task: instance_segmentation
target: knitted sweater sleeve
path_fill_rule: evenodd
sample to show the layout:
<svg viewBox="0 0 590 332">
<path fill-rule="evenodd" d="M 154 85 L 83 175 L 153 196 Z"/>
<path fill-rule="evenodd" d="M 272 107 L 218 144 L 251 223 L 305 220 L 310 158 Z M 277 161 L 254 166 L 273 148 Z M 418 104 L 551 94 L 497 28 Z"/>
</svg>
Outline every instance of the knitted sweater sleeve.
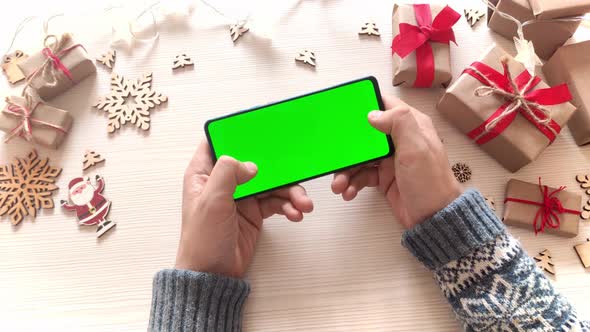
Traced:
<svg viewBox="0 0 590 332">
<path fill-rule="evenodd" d="M 532 259 L 526 254 L 517 240 L 507 233 L 502 223 L 488 206 L 480 193 L 470 189 L 448 206 L 423 223 L 408 231 L 403 235 L 402 244 L 426 266 L 433 271 L 435 279 L 466 331 L 579 331 L 590 332 L 590 323 L 581 321 L 577 316 L 575 310 L 567 300 L 555 290 L 552 284 L 536 266 Z"/>
</svg>

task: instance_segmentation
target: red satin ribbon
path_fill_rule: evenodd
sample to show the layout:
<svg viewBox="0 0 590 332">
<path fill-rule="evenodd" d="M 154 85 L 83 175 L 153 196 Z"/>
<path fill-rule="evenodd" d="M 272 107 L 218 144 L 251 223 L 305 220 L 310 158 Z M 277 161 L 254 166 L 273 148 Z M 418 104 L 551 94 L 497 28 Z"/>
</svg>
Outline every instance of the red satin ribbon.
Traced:
<svg viewBox="0 0 590 332">
<path fill-rule="evenodd" d="M 538 206 L 540 207 L 535 216 L 533 225 L 536 235 L 540 232 L 544 232 L 545 228 L 548 227 L 556 229 L 560 227 L 560 220 L 559 215 L 564 213 L 575 214 L 580 214 L 580 211 L 573 210 L 564 208 L 559 198 L 555 197 L 556 194 L 564 190 L 567 187 L 563 186 L 550 192 L 547 186 L 541 184 L 541 179 L 539 176 L 539 188 L 543 197 L 543 202 L 538 202 L 515 198 L 506 198 L 504 202 L 514 202 Z M 539 219 L 541 220 L 541 224 L 539 226 Z"/>
<path fill-rule="evenodd" d="M 400 33 L 394 38 L 391 47 L 394 54 L 398 54 L 402 59 L 416 50 L 417 76 L 413 87 L 424 88 L 431 87 L 434 80 L 435 68 L 434 56 L 432 48 L 429 42 L 435 42 L 448 44 L 452 41 L 456 44 L 455 36 L 452 27 L 462 16 L 447 5 L 432 21 L 431 9 L 429 4 L 413 4 L 416 20 L 418 25 L 416 26 L 406 23 L 400 23 L 399 26 Z"/>
<path fill-rule="evenodd" d="M 498 136 L 513 122 L 519 113 L 523 116 L 548 138 L 551 144 L 555 139 L 561 130 L 561 126 L 551 119 L 546 124 L 537 122 L 534 118 L 521 107 L 518 112 L 514 112 L 500 120 L 492 129 L 486 132 L 486 126 L 500 116 L 513 101 L 509 100 L 498 108 L 485 122 L 467 134 L 472 139 L 476 139 L 476 143 L 481 145 L 486 143 Z M 542 80 L 538 77 L 534 77 L 533 80 L 526 91 L 522 91 L 527 85 L 532 76 L 525 70 L 515 78 L 514 82 L 523 95 L 525 99 L 531 102 L 546 106 L 557 105 L 570 101 L 572 97 L 566 84 L 562 84 L 551 88 L 539 89 L 532 91 Z M 509 81 L 507 64 L 503 64 L 504 68 L 504 75 L 485 64 L 480 62 L 474 62 L 470 67 L 477 69 L 485 78 L 469 68 L 463 71 L 481 82 L 486 86 L 490 86 L 488 80 L 492 82 L 499 88 L 509 93 L 515 93 Z M 539 119 L 547 120 L 547 118 L 544 113 L 537 109 L 533 108 L 531 109 Z"/>
<path fill-rule="evenodd" d="M 23 106 L 15 104 L 11 104 L 6 107 L 3 112 L 21 119 L 21 123 L 16 126 L 7 136 L 4 143 L 6 143 L 16 136 L 20 136 L 21 137 L 29 142 L 33 140 L 32 131 L 32 123 L 47 127 L 63 133 L 67 133 L 65 129 L 61 127 L 32 117 L 32 113 L 36 110 L 40 103 L 37 103 L 33 109 L 31 110 Z"/>
</svg>

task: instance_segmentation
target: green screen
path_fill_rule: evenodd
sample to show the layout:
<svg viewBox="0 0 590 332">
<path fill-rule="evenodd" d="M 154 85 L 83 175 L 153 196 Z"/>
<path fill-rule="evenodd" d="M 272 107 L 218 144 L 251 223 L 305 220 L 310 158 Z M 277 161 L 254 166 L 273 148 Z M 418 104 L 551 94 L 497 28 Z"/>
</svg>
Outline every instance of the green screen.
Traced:
<svg viewBox="0 0 590 332">
<path fill-rule="evenodd" d="M 387 136 L 379 132 L 369 124 L 367 116 L 370 111 L 380 109 L 377 95 L 378 87 L 371 77 L 304 96 L 221 118 L 209 121 L 206 125 L 206 130 L 216 158 L 226 154 L 240 161 L 252 161 L 258 166 L 258 173 L 253 179 L 237 188 L 233 198 L 238 199 L 282 186 L 299 182 L 358 164 L 383 157 L 391 153 L 390 142 Z"/>
</svg>

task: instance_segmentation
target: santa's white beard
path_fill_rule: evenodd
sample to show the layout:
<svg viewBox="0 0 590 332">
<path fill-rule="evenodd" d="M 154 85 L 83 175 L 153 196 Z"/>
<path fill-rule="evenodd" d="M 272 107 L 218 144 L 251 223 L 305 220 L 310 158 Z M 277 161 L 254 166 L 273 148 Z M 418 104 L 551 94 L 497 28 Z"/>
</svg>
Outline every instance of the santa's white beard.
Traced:
<svg viewBox="0 0 590 332">
<path fill-rule="evenodd" d="M 80 193 L 76 195 L 71 195 L 71 199 L 74 204 L 78 206 L 80 206 L 87 205 L 92 199 L 94 195 L 94 189 L 91 185 L 87 185 L 85 189 Z"/>
</svg>

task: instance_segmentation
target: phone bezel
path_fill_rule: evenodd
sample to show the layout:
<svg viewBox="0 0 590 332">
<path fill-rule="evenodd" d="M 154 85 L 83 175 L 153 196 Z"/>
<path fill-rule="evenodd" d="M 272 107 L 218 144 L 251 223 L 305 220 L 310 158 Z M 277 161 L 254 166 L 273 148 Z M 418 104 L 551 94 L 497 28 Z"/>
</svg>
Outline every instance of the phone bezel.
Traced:
<svg viewBox="0 0 590 332">
<path fill-rule="evenodd" d="M 217 161 L 217 159 L 209 131 L 209 125 L 214 122 L 246 113 L 251 112 L 275 105 L 306 97 L 312 95 L 367 80 L 371 81 L 372 85 L 373 85 L 379 107 L 379 110 L 384 111 L 384 106 L 377 79 L 373 76 L 368 76 L 366 77 L 343 83 L 323 89 L 271 103 L 236 112 L 208 120 L 204 123 L 204 129 L 208 142 L 214 165 Z M 371 162 L 380 160 L 392 156 L 394 153 L 395 149 L 391 135 L 386 135 L 389 147 L 388 153 L 382 156 L 337 169 L 324 173 L 316 175 L 293 182 L 268 189 L 252 194 L 251 194 L 235 199 L 237 201 L 279 189 L 287 187 L 338 172 Z"/>
</svg>

